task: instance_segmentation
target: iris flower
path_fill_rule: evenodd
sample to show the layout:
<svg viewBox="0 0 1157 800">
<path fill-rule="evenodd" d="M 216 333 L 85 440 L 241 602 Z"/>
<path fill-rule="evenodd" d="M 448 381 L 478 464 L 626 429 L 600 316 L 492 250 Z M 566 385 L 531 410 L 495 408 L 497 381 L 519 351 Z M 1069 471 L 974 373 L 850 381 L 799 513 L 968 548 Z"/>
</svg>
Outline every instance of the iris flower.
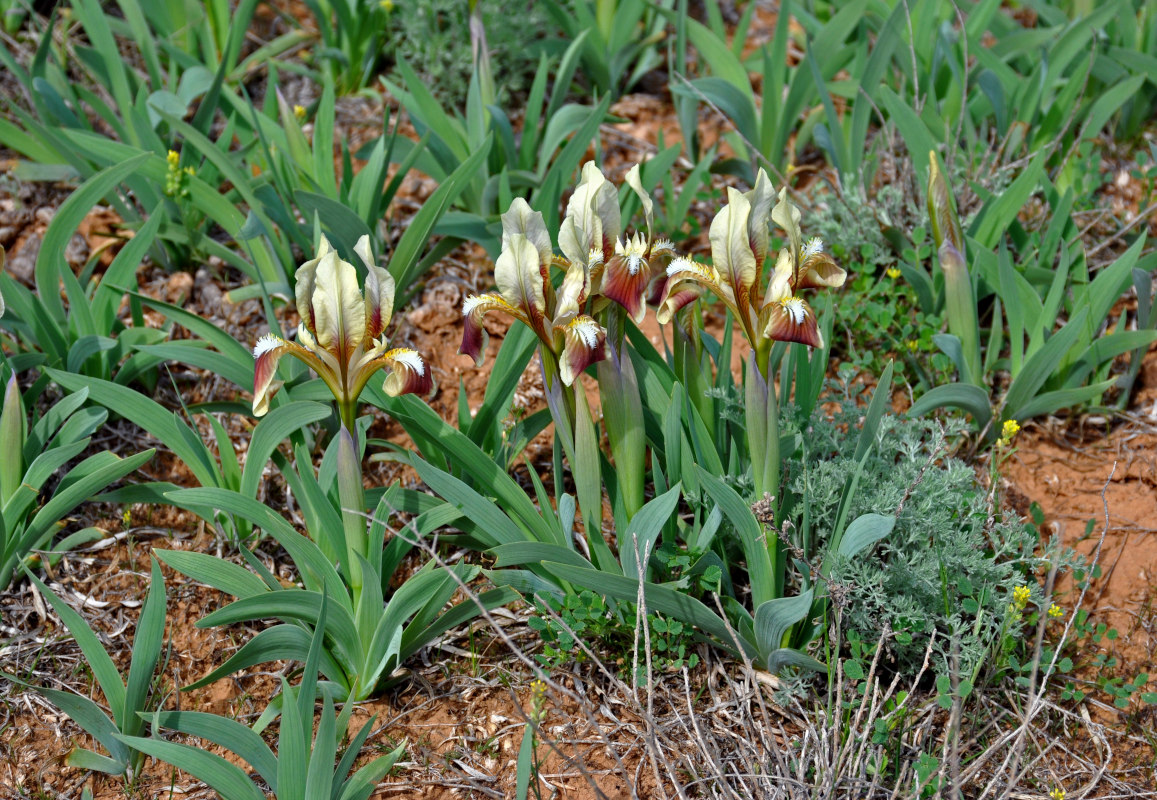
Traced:
<svg viewBox="0 0 1157 800">
<path fill-rule="evenodd" d="M 592 287 L 588 258 L 570 261 L 562 283 L 556 291 L 551 283 L 549 270 L 554 258 L 551 241 L 541 214 L 532 210 L 525 200 L 517 198 L 502 219 L 503 230 L 501 252 L 495 263 L 496 292 L 468 296 L 463 303 L 464 329 L 460 353 L 471 357 L 481 366 L 489 339 L 482 320 L 489 311 L 501 311 L 528 325 L 540 339 L 544 363 L 557 367 L 564 384 L 569 386 L 590 365 L 605 358 L 606 330 L 582 310 Z"/>
<path fill-rule="evenodd" d="M 652 282 L 663 275 L 663 266 L 675 253 L 669 240 L 652 237 L 653 202 L 642 186 L 639 165 L 633 166 L 626 175 L 626 182 L 640 199 L 646 219 L 647 232 L 636 231 L 630 236 L 623 234 L 617 191 L 592 161 L 583 166 L 580 182 L 569 202 L 559 237 L 560 248 L 569 263 L 586 259 L 595 292 L 621 305 L 637 323 L 645 316 L 645 297 Z"/>
<path fill-rule="evenodd" d="M 356 267 L 340 258 L 323 236 L 316 258 L 303 264 L 296 272 L 296 300 L 300 319 L 295 343 L 271 333 L 261 337 L 254 348 L 255 368 L 253 411 L 258 417 L 267 413 L 271 396 L 282 384 L 273 378 L 279 360 L 284 353 L 297 357 L 317 373 L 337 399 L 343 423 L 352 432 L 357 399 L 370 378 L 379 370 L 388 371 L 382 389 L 391 396 L 409 393 L 428 395 L 434 386 L 430 368 L 416 351 L 404 348 L 389 349 L 384 334 L 392 315 L 395 289 L 392 275 L 374 262 L 367 236 L 361 237 L 354 248 L 367 270 L 364 294 L 359 291 Z"/>
<path fill-rule="evenodd" d="M 846 274 L 823 250 L 822 241 L 817 237 L 803 245 L 799 210 L 787 200 L 786 188 L 779 195 L 779 202 L 773 207 L 774 191 L 765 172 L 760 170 L 755 187 L 745 194 L 729 188 L 727 205 L 715 216 L 710 229 L 713 267 L 684 258 L 676 258 L 667 266 L 667 281 L 656 317 L 664 325 L 681 308 L 696 299 L 699 289 L 708 288 L 720 298 L 738 319 L 751 345 L 762 355 L 772 340 L 797 342 L 819 348 L 823 343 L 814 311 L 797 292 L 808 287 L 842 287 Z M 769 218 L 786 232 L 788 240 L 779 255 L 766 292 L 761 292 L 759 286 L 769 248 Z"/>
</svg>

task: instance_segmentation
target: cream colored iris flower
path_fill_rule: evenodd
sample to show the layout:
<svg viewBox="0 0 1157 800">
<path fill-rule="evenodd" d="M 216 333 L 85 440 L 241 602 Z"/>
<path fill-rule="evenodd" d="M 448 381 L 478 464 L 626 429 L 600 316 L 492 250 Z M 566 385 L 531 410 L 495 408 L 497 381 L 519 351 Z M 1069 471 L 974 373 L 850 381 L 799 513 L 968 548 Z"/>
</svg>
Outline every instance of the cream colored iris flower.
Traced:
<svg viewBox="0 0 1157 800">
<path fill-rule="evenodd" d="M 675 253 L 669 240 L 653 238 L 653 202 L 642 186 L 640 168 L 637 164 L 628 171 L 625 180 L 642 203 L 648 231 L 636 231 L 630 236 L 623 234 L 618 192 L 593 161 L 583 166 L 580 182 L 569 202 L 559 236 L 560 248 L 569 263 L 587 259 L 595 292 L 621 305 L 636 322 L 641 321 L 646 311 L 645 300 L 650 284 L 663 274 L 663 268 Z"/>
<path fill-rule="evenodd" d="M 556 291 L 551 283 L 549 269 L 554 259 L 550 238 L 541 214 L 519 197 L 502 217 L 502 251 L 495 263 L 496 292 L 468 296 L 463 305 L 464 322 L 463 339 L 459 352 L 469 356 L 480 366 L 483 361 L 488 339 L 482 320 L 489 311 L 501 311 L 521 321 L 533 330 L 542 344 L 544 358 L 549 354 L 557 363 L 563 383 L 569 386 L 589 365 L 605 358 L 606 330 L 582 310 L 591 289 L 589 261 L 587 257 L 570 261 L 562 283 Z M 602 234 L 591 231 L 583 240 Z"/>
<path fill-rule="evenodd" d="M 769 177 L 760 169 L 754 189 L 746 193 L 728 189 L 728 203 L 714 218 L 710 230 L 713 266 L 701 264 L 686 258 L 676 258 L 667 267 L 668 278 L 657 314 L 660 323 L 667 323 L 678 310 L 695 299 L 701 289 L 708 288 L 724 302 L 740 322 L 749 341 L 759 350 L 771 340 L 798 342 L 816 347 L 823 344 L 814 312 L 797 292 L 808 287 L 838 287 L 843 285 L 846 274 L 823 250 L 823 243 L 816 237 L 804 245 L 800 228 L 800 212 L 787 198 L 786 188 L 779 193 L 779 202 L 773 207 L 775 196 Z M 788 242 L 780 252 L 766 291 L 760 291 L 760 283 L 769 248 L 769 218 L 787 233 Z"/>
<path fill-rule="evenodd" d="M 364 294 L 359 290 L 356 268 L 341 258 L 323 235 L 317 256 L 300 267 L 295 274 L 297 308 L 301 319 L 295 343 L 269 333 L 259 339 L 253 351 L 256 359 L 253 410 L 258 417 L 268 412 L 270 398 L 282 383 L 273 379 L 280 356 L 290 354 L 305 362 L 328 386 L 338 402 L 344 424 L 351 427 L 358 397 L 370 378 L 379 370 L 388 371 L 382 389 L 391 396 L 409 393 L 428 395 L 434 386 L 429 367 L 415 350 L 389 347 L 383 335 L 392 315 L 395 283 L 388 271 L 374 262 L 367 235 L 360 238 L 354 249 L 367 269 Z"/>
</svg>

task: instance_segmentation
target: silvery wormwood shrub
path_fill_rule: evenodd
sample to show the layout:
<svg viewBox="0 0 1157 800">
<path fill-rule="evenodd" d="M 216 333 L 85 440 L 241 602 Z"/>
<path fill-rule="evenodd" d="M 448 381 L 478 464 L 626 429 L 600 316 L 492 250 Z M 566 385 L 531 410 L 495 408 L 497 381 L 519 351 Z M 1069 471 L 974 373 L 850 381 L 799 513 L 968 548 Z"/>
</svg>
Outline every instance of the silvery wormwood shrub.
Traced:
<svg viewBox="0 0 1157 800">
<path fill-rule="evenodd" d="M 953 638 L 958 642 L 961 667 L 971 674 L 996 645 L 1005 624 L 1012 590 L 1037 563 L 1033 553 L 1037 538 L 1032 528 L 1007 513 L 991 509 L 987 490 L 978 483 L 973 467 L 943 454 L 929 461 L 943 440 L 954 440 L 952 427 L 943 433 L 935 421 L 886 416 L 881 420 L 879 441 L 871 451 L 850 510 L 851 518 L 870 512 L 893 515 L 903 499 L 905 504 L 893 531 L 868 554 L 833 564 L 832 581 L 849 589 L 841 623 L 845 632 L 871 645 L 888 626 L 896 635 L 891 645 L 897 669 L 920 668 L 931 632 L 936 631 L 933 668 L 941 671 L 947 664 Z M 858 435 L 857 423 L 863 412 L 846 386 L 839 410 L 831 416 L 814 414 L 804 438 L 807 443 L 806 465 L 793 465 L 792 490 L 808 500 L 812 529 L 820 539 L 832 527 Z"/>
</svg>

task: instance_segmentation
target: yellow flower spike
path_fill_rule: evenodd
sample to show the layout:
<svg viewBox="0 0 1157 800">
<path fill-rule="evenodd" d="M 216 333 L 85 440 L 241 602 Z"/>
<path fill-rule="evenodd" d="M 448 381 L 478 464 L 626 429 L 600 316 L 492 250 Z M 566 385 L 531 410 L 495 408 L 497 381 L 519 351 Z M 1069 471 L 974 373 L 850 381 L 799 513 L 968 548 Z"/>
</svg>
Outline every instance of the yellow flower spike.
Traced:
<svg viewBox="0 0 1157 800">
<path fill-rule="evenodd" d="M 909 351 L 914 352 L 918 351 L 919 347 L 919 343 L 916 339 L 911 339 L 906 342 L 906 346 Z"/>
<path fill-rule="evenodd" d="M 180 154 L 174 150 L 169 150 L 166 155 L 167 169 L 164 187 L 165 195 L 176 198 L 188 196 L 187 179 L 196 173 L 192 167 L 180 168 Z"/>
<path fill-rule="evenodd" d="M 900 278 L 902 273 L 900 269 L 894 267 L 886 270 L 887 277 L 893 280 L 896 280 Z"/>
<path fill-rule="evenodd" d="M 531 707 L 530 714 L 532 721 L 536 724 L 541 722 L 545 716 L 544 711 L 547 689 L 546 684 L 541 680 L 537 679 L 530 684 L 531 696 Z"/>
<path fill-rule="evenodd" d="M 1048 615 L 1050 618 L 1057 619 L 1063 616 L 1064 612 L 1061 606 L 1053 602 L 1048 609 Z"/>
<path fill-rule="evenodd" d="M 1065 800 L 1066 794 L 1065 790 L 1060 787 L 1054 787 L 1049 793 L 1049 797 L 1053 800 Z"/>
<path fill-rule="evenodd" d="M 1028 586 L 1018 585 L 1013 589 L 1013 604 L 1017 610 L 1021 610 L 1025 608 L 1031 597 L 1031 591 Z"/>
<path fill-rule="evenodd" d="M 306 110 L 303 106 L 299 104 L 295 104 L 293 107 L 293 113 L 295 118 L 299 123 L 304 121 L 306 117 Z"/>
<path fill-rule="evenodd" d="M 383 335 L 391 317 L 394 297 L 394 281 L 387 271 L 373 261 L 368 239 L 363 235 L 354 250 L 366 267 L 367 275 L 364 294 L 359 290 L 354 266 L 340 258 L 323 236 L 316 257 L 302 265 L 295 274 L 297 306 L 301 322 L 298 327 L 297 342 L 289 342 L 274 334 L 267 334 L 259 339 L 255 347 L 254 415 L 261 416 L 268 411 L 270 398 L 281 385 L 273 379 L 281 355 L 293 355 L 307 364 L 325 382 L 337 400 L 343 423 L 351 431 L 358 397 L 368 380 L 379 370 L 388 370 L 382 389 L 393 396 L 407 393 L 428 394 L 435 388 L 431 371 L 419 354 L 404 348 L 389 349 Z"/>
<path fill-rule="evenodd" d="M 1014 438 L 1021 429 L 1017 421 L 1010 419 L 1003 423 L 1001 432 L 1001 436 L 997 444 L 1002 447 L 1008 447 Z"/>
</svg>

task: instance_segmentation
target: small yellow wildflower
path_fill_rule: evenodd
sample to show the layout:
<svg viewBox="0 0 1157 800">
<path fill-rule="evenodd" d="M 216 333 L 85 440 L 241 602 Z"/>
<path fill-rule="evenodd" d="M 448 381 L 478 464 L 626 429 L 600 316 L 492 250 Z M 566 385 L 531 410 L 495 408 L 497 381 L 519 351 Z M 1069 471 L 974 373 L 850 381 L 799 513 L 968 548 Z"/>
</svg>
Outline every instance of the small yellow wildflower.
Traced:
<svg viewBox="0 0 1157 800">
<path fill-rule="evenodd" d="M 1025 608 L 1031 596 L 1031 591 L 1028 586 L 1019 585 L 1014 588 L 1013 595 L 1013 604 L 1018 611 Z"/>
<path fill-rule="evenodd" d="M 886 274 L 890 279 L 894 280 L 898 279 L 901 275 L 901 269 L 893 267 L 886 270 Z"/>
<path fill-rule="evenodd" d="M 304 121 L 306 117 L 306 110 L 303 106 L 299 104 L 295 104 L 293 108 L 293 112 L 295 117 L 298 122 Z"/>
<path fill-rule="evenodd" d="M 126 507 L 122 515 L 122 526 L 125 530 L 130 526 L 131 522 L 131 508 L 127 506 Z"/>
<path fill-rule="evenodd" d="M 533 722 L 540 723 L 544 716 L 544 709 L 547 687 L 545 683 L 541 680 L 535 680 L 530 684 L 531 694 L 531 707 L 530 716 Z"/>
<path fill-rule="evenodd" d="M 1047 612 L 1049 617 L 1055 619 L 1062 617 L 1064 613 L 1062 608 L 1057 604 L 1053 602 Z"/>
<path fill-rule="evenodd" d="M 919 343 L 916 339 L 911 339 L 906 342 L 907 349 L 912 352 L 916 352 L 919 348 Z"/>
<path fill-rule="evenodd" d="M 391 0 L 380 0 L 379 5 L 387 14 L 393 11 L 395 7 L 395 3 Z"/>
<path fill-rule="evenodd" d="M 1010 419 L 1005 421 L 1002 426 L 1001 436 L 998 442 L 998 446 L 1003 447 L 1008 447 L 1016 435 L 1021 429 L 1018 423 L 1014 420 Z"/>
<path fill-rule="evenodd" d="M 165 194 L 173 198 L 186 197 L 189 193 L 187 182 L 188 178 L 196 174 L 193 167 L 187 166 L 183 170 L 180 166 L 180 154 L 174 150 L 169 150 L 166 157 L 168 167 L 164 187 Z"/>
<path fill-rule="evenodd" d="M 1053 800 L 1065 800 L 1066 793 L 1064 789 L 1060 787 L 1054 787 L 1049 793 L 1049 797 Z"/>
</svg>

